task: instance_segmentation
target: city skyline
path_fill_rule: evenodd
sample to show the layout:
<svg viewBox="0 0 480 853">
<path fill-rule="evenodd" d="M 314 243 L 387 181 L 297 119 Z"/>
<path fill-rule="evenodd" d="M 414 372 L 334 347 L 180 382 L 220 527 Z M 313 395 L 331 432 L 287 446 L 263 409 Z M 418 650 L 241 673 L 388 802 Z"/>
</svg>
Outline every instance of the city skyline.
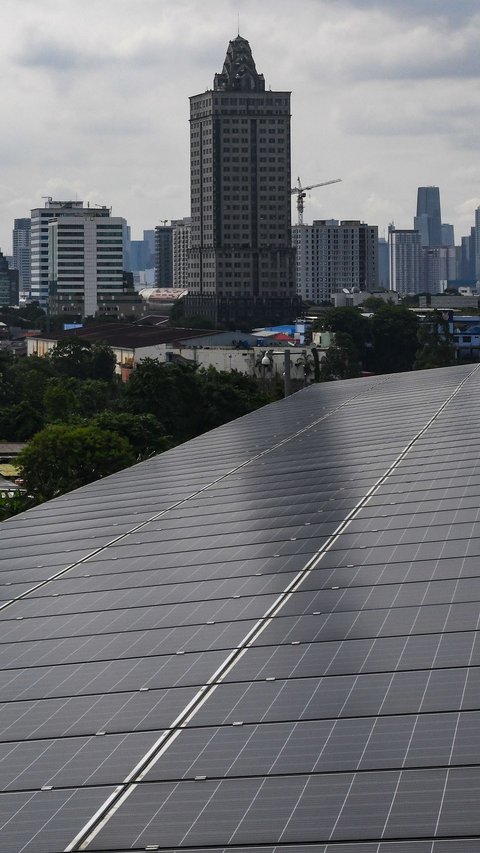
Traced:
<svg viewBox="0 0 480 853">
<path fill-rule="evenodd" d="M 214 2 L 103 0 L 101 7 L 89 0 L 81 5 L 48 0 L 40 8 L 31 0 L 3 0 L 3 115 L 9 115 L 0 144 L 3 165 L 0 204 L 0 248 L 10 254 L 13 222 L 42 204 L 42 196 L 112 205 L 114 215 L 127 218 L 134 237 L 166 218 L 182 218 L 190 213 L 189 182 L 188 96 L 209 88 L 229 40 L 237 34 L 237 5 L 225 0 L 220 11 Z M 480 16 L 468 1 L 454 4 L 443 0 L 405 0 L 401 2 L 301 0 L 292 12 L 290 4 L 268 0 L 260 8 L 249 0 L 242 5 L 240 31 L 249 41 L 270 87 L 292 91 L 292 181 L 299 173 L 304 184 L 341 177 L 342 183 L 316 190 L 306 199 L 305 222 L 323 218 L 358 219 L 378 225 L 381 236 L 392 219 L 398 228 L 412 227 L 418 186 L 440 186 L 443 220 L 454 224 L 456 244 L 470 229 L 480 197 L 480 168 L 476 155 L 478 144 L 475 125 L 480 105 L 477 84 L 480 66 L 475 47 L 480 33 Z"/>
</svg>

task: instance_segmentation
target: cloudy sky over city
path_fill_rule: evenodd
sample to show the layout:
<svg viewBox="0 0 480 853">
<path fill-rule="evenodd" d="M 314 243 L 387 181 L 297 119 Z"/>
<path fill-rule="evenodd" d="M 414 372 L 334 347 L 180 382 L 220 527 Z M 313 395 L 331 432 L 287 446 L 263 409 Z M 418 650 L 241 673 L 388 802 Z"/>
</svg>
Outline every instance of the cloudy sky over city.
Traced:
<svg viewBox="0 0 480 853">
<path fill-rule="evenodd" d="M 306 201 L 305 222 L 320 218 L 360 219 L 379 226 L 381 234 L 392 219 L 398 227 L 412 227 L 417 185 L 440 185 L 443 220 L 455 224 L 456 241 L 469 231 L 480 196 L 480 52 L 480 3 L 476 0 L 267 0 L 31 0 L 2 0 L 0 179 L 0 248 L 10 253 L 13 218 L 29 215 L 30 208 L 43 204 L 41 197 L 72 198 L 112 206 L 114 215 L 124 216 L 131 226 L 133 239 L 162 220 L 189 215 L 188 97 L 212 87 L 214 73 L 221 70 L 229 39 L 235 37 L 240 12 L 240 33 L 250 41 L 257 67 L 272 90 L 292 90 L 292 178 L 301 177 L 304 184 L 341 177 L 343 182 L 314 191 Z"/>
</svg>

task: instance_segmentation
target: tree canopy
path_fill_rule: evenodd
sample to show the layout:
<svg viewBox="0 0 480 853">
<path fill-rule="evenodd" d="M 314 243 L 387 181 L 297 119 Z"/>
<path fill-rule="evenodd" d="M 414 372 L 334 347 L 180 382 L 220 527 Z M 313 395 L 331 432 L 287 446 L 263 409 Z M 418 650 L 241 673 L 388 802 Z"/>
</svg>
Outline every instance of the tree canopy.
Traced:
<svg viewBox="0 0 480 853">
<path fill-rule="evenodd" d="M 428 323 L 424 323 L 420 328 L 418 332 L 418 342 L 419 346 L 416 354 L 415 369 L 423 369 L 449 366 L 455 364 L 455 350 L 453 340 L 453 336 L 449 329 L 448 320 L 444 318 L 440 312 L 436 311 L 430 317 Z"/>
<path fill-rule="evenodd" d="M 47 500 L 111 474 L 133 464 L 136 460 L 134 451 L 127 439 L 115 432 L 101 429 L 96 426 L 71 426 L 64 424 L 54 424 L 38 432 L 18 456 L 16 462 L 28 493 L 32 493 L 38 500 Z"/>
<path fill-rule="evenodd" d="M 116 362 L 114 353 L 108 345 L 98 342 L 93 345 L 78 336 L 68 336 L 58 341 L 47 357 L 59 375 L 82 379 L 101 379 L 107 381 L 113 381 Z"/>
<path fill-rule="evenodd" d="M 412 369 L 418 344 L 417 338 L 419 323 L 417 316 L 407 308 L 384 303 L 377 311 L 371 320 L 373 350 L 372 348 L 372 366 L 376 373 L 385 373 L 405 371 Z"/>
</svg>

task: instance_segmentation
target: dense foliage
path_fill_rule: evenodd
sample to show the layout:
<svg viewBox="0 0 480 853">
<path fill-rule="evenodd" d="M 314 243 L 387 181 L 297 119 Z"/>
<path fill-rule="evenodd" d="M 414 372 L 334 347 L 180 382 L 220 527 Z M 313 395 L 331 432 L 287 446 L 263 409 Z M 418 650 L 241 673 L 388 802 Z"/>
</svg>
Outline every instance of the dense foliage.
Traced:
<svg viewBox="0 0 480 853">
<path fill-rule="evenodd" d="M 271 400 L 257 380 L 236 372 L 228 373 L 181 364 L 165 364 L 147 358 L 137 366 L 124 385 L 115 374 L 115 359 L 112 350 L 105 344 L 91 344 L 73 335 L 63 339 L 47 357 L 16 358 L 0 350 L 0 441 L 31 441 L 18 460 L 28 494 L 0 500 L 0 520 L 37 502 L 60 494 L 114 472 L 252 411 Z M 453 364 L 455 354 L 448 328 L 440 314 L 433 314 L 429 324 L 420 325 L 417 316 L 406 308 L 371 298 L 365 303 L 372 316 L 366 317 L 356 308 L 328 308 L 316 327 L 335 332 L 336 340 L 320 362 L 316 350 L 299 358 L 295 365 L 303 367 L 305 382 L 344 379 L 358 376 L 363 372 L 385 373 Z"/>
<path fill-rule="evenodd" d="M 89 425 L 81 426 L 62 424 L 53 424 L 38 432 L 18 457 L 17 461 L 20 468 L 27 492 L 35 495 L 41 500 L 49 499 L 125 468 L 135 462 L 135 452 L 128 440 L 117 433 Z"/>
<path fill-rule="evenodd" d="M 115 361 L 112 349 L 102 344 L 93 345 L 73 336 L 65 339 L 45 358 L 31 357 L 18 359 L 0 350 L 0 441 L 29 441 L 28 447 L 18 457 L 18 466 L 29 496 L 0 500 L 0 520 L 36 502 L 50 498 L 107 475 L 256 409 L 270 400 L 256 381 L 241 374 L 198 370 L 194 366 L 162 363 L 148 358 L 136 367 L 125 384 L 115 374 Z"/>
<path fill-rule="evenodd" d="M 336 343 L 329 350 L 321 365 L 320 380 L 326 380 L 347 378 L 360 375 L 361 371 L 383 374 L 419 369 L 443 367 L 455 364 L 455 352 L 453 337 L 448 328 L 448 322 L 439 311 L 432 312 L 428 321 L 421 323 L 416 314 L 403 305 L 395 305 L 376 297 L 368 297 L 363 306 L 372 316 L 363 316 L 358 308 L 348 307 L 326 309 L 322 318 L 314 324 L 314 329 L 326 329 L 336 333 Z"/>
</svg>

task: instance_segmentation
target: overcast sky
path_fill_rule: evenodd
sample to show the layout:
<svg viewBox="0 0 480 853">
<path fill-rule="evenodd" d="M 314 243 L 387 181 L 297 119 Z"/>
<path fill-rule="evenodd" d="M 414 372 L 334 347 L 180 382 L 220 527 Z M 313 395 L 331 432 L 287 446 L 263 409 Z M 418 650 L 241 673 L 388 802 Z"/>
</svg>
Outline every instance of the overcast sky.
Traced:
<svg viewBox="0 0 480 853">
<path fill-rule="evenodd" d="M 28 216 L 31 208 L 43 204 L 41 197 L 72 198 L 112 206 L 114 214 L 127 218 L 134 239 L 163 220 L 189 215 L 188 97 L 212 87 L 214 73 L 221 70 L 229 40 L 236 36 L 239 11 L 241 35 L 249 40 L 258 69 L 272 90 L 292 90 L 292 178 L 300 175 L 304 184 L 341 177 L 342 183 L 313 191 L 306 201 L 305 222 L 318 218 L 360 219 L 385 229 L 392 219 L 398 227 L 413 227 L 417 185 L 440 185 L 443 221 L 454 223 L 456 239 L 469 232 L 480 197 L 480 0 L 223 0 L 0 0 L 2 47 L 0 53 L 0 248 L 10 253 L 13 218 Z"/>
</svg>

